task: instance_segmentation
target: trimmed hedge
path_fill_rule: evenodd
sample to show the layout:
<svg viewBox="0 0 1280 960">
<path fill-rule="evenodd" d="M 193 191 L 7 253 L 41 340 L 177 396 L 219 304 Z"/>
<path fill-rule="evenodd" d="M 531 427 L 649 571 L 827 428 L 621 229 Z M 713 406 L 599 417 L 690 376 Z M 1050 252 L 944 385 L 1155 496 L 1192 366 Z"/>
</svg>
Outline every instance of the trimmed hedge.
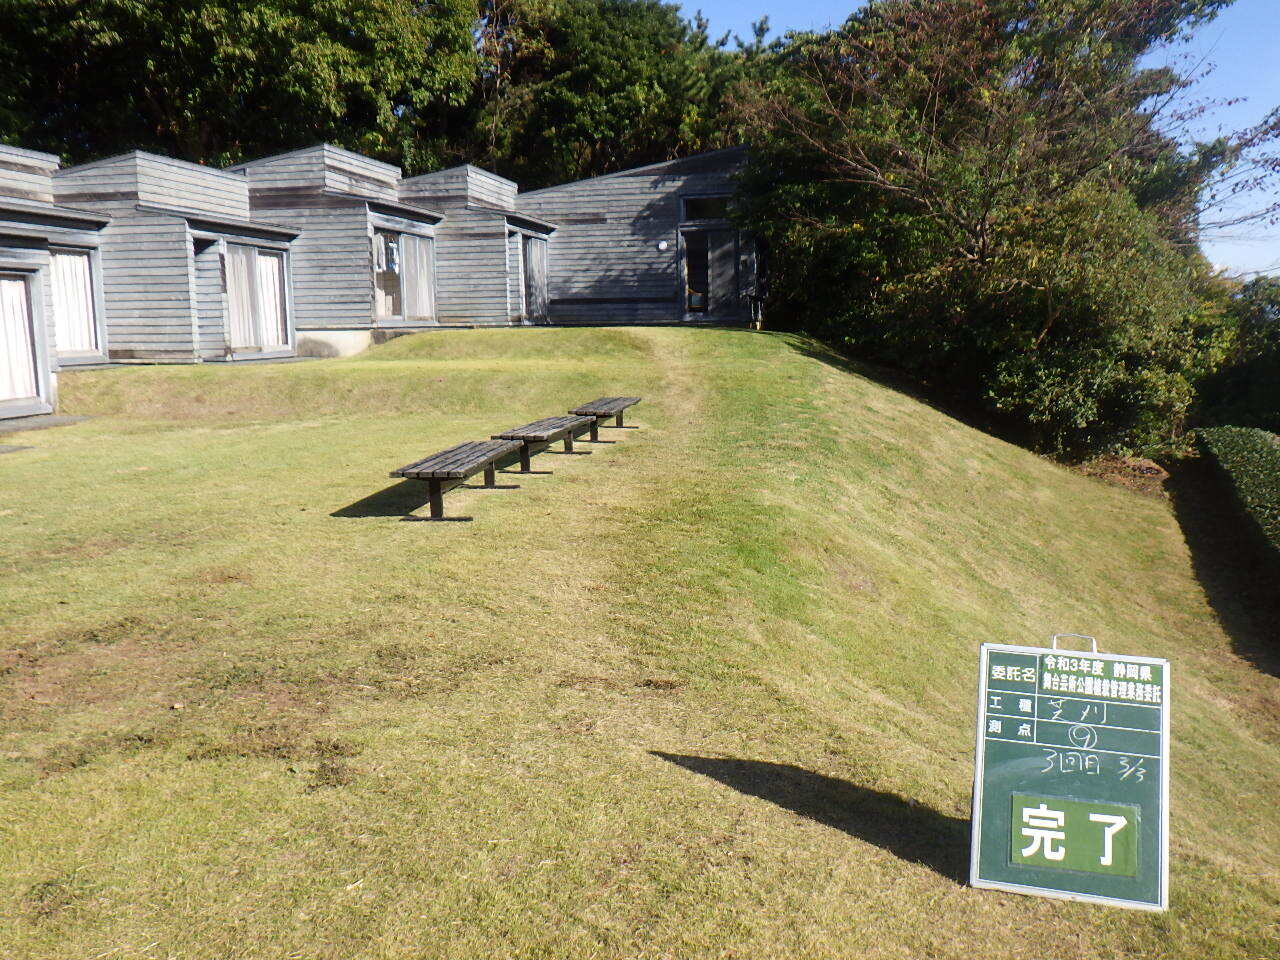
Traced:
<svg viewBox="0 0 1280 960">
<path fill-rule="evenodd" d="M 1244 513 L 1255 523 L 1263 539 L 1280 559 L 1280 437 L 1260 429 L 1229 426 L 1199 429 L 1197 433 L 1201 446 L 1221 470 Z"/>
</svg>

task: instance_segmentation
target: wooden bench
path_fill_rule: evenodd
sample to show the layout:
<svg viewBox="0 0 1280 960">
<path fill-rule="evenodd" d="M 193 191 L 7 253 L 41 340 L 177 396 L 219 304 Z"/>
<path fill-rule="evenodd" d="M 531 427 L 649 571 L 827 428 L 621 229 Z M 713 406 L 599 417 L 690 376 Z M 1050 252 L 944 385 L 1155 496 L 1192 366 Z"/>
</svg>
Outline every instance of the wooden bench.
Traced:
<svg viewBox="0 0 1280 960">
<path fill-rule="evenodd" d="M 602 397 L 569 411 L 572 415 L 590 416 L 595 420 L 591 432 L 591 440 L 598 440 L 597 428 L 599 423 L 612 417 L 615 422 L 615 426 L 620 428 L 624 426 L 624 411 L 631 406 L 637 404 L 641 401 L 641 397 Z"/>
<path fill-rule="evenodd" d="M 496 439 L 473 441 L 457 445 L 391 472 L 389 476 L 424 481 L 428 484 L 431 519 L 443 519 L 443 492 L 459 485 L 467 478 L 484 470 L 484 487 L 495 487 L 495 470 L 514 462 L 525 452 L 521 441 Z"/>
<path fill-rule="evenodd" d="M 494 440 L 518 441 L 521 445 L 519 454 L 522 473 L 530 472 L 530 455 L 546 448 L 554 441 L 563 440 L 565 452 L 574 453 L 573 442 L 575 438 L 589 432 L 594 433 L 596 419 L 588 416 L 561 416 L 542 419 L 508 431 L 494 435 Z"/>
</svg>

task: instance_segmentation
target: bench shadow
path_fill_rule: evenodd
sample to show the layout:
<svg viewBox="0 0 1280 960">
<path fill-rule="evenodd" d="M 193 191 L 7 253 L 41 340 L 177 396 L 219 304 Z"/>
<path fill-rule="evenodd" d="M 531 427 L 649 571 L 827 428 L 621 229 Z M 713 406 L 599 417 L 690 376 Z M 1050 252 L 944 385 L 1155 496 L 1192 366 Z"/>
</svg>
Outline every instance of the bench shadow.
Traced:
<svg viewBox="0 0 1280 960">
<path fill-rule="evenodd" d="M 1239 509 L 1213 465 L 1203 457 L 1166 465 L 1170 475 L 1164 484 L 1190 552 L 1193 570 L 1208 603 L 1237 654 L 1261 670 L 1280 677 L 1280 592 L 1275 585 L 1280 577 L 1278 565 L 1261 545 L 1247 517 Z"/>
<path fill-rule="evenodd" d="M 695 773 L 714 779 L 746 795 L 761 798 L 806 818 L 878 846 L 900 858 L 921 865 L 959 884 L 966 883 L 968 867 L 969 821 L 948 815 L 893 794 L 865 787 L 788 764 L 728 757 L 707 757 L 649 751 L 653 755 Z"/>
<path fill-rule="evenodd" d="M 392 517 L 402 517 L 413 513 L 427 504 L 429 499 L 427 484 L 407 479 L 401 481 L 331 513 L 330 517 L 347 518 Z"/>
</svg>

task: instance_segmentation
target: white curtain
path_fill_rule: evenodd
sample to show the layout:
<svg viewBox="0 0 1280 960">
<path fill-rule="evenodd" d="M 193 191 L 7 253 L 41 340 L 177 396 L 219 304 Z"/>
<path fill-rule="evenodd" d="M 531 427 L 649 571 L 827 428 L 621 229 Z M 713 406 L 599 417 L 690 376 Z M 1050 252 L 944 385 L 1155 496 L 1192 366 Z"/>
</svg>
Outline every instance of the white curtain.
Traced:
<svg viewBox="0 0 1280 960">
<path fill-rule="evenodd" d="M 254 248 L 240 244 L 226 244 L 226 272 L 229 346 L 234 350 L 257 347 L 257 331 L 255 281 Z"/>
<path fill-rule="evenodd" d="M 419 237 L 407 234 L 401 236 L 401 283 L 404 296 L 404 315 L 406 320 L 431 320 L 435 314 L 435 286 L 433 253 L 434 243 L 433 238 Z"/>
<path fill-rule="evenodd" d="M 226 263 L 228 318 L 228 336 L 232 350 L 251 350 L 274 349 L 287 346 L 288 341 L 284 254 L 241 244 L 227 244 Z"/>
<path fill-rule="evenodd" d="M 260 333 L 259 344 L 265 348 L 276 348 L 287 346 L 287 323 L 284 260 L 284 254 L 258 249 L 256 258 L 257 264 L 258 317 Z"/>
<path fill-rule="evenodd" d="M 524 251 L 526 318 L 532 321 L 545 321 L 548 317 L 549 304 L 547 278 L 547 241 L 543 238 L 524 236 Z"/>
<path fill-rule="evenodd" d="M 22 276 L 0 275 L 0 401 L 37 398 L 39 393 L 36 366 L 28 281 Z"/>
<path fill-rule="evenodd" d="M 97 352 L 99 347 L 92 282 L 90 254 L 86 251 L 51 251 L 51 271 L 56 344 L 57 352 L 64 354 Z"/>
</svg>

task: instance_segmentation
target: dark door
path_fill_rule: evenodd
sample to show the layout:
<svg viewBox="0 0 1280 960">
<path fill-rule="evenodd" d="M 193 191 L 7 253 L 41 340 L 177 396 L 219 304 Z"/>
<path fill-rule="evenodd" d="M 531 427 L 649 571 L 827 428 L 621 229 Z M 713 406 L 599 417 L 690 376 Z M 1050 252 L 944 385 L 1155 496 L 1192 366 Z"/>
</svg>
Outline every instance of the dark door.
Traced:
<svg viewBox="0 0 1280 960">
<path fill-rule="evenodd" d="M 685 262 L 685 308 L 687 312 L 717 315 L 732 315 L 739 311 L 739 301 L 736 230 L 688 230 L 683 233 Z"/>
</svg>

